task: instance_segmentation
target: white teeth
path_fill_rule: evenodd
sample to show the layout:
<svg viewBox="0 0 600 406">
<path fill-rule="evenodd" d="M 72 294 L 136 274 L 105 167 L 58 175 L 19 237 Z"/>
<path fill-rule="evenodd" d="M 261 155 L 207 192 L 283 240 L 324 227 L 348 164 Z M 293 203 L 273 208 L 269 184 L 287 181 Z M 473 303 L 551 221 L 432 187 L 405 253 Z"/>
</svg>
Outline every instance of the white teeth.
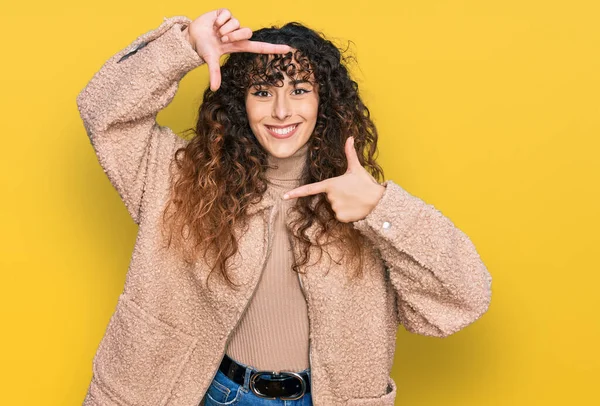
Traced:
<svg viewBox="0 0 600 406">
<path fill-rule="evenodd" d="M 268 127 L 270 130 L 271 131 L 277 134 L 281 135 L 285 135 L 289 133 L 295 129 L 297 125 L 293 125 L 293 126 L 282 128 Z"/>
</svg>

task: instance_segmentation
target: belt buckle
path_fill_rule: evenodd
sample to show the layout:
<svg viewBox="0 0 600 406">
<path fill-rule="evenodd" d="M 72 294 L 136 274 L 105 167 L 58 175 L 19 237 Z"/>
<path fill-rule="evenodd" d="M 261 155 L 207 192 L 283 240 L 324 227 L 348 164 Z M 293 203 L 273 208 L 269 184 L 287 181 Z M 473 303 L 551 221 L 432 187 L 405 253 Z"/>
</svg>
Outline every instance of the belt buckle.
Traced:
<svg viewBox="0 0 600 406">
<path fill-rule="evenodd" d="M 302 377 L 298 373 L 286 371 L 279 372 L 279 373 L 272 371 L 257 371 L 251 375 L 249 386 L 253 393 L 262 398 L 273 400 L 278 397 L 270 397 L 265 394 L 261 393 L 255 386 L 255 382 L 263 375 L 290 376 L 299 380 L 301 385 L 301 390 L 299 394 L 294 396 L 286 397 L 280 397 L 281 400 L 296 400 L 300 398 L 305 395 L 306 389 L 306 383 Z"/>
</svg>

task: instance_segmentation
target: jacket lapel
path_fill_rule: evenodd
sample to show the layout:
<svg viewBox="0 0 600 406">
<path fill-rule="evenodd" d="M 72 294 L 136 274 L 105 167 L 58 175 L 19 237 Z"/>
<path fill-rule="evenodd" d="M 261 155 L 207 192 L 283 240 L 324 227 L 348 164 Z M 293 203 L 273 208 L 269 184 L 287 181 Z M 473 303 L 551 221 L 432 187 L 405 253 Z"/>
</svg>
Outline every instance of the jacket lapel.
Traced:
<svg viewBox="0 0 600 406">
<path fill-rule="evenodd" d="M 277 200 L 283 198 L 280 196 L 276 196 L 272 188 L 268 187 L 262 197 L 261 201 L 257 203 L 250 205 L 246 213 L 250 216 L 255 214 L 265 209 L 273 206 Z"/>
</svg>

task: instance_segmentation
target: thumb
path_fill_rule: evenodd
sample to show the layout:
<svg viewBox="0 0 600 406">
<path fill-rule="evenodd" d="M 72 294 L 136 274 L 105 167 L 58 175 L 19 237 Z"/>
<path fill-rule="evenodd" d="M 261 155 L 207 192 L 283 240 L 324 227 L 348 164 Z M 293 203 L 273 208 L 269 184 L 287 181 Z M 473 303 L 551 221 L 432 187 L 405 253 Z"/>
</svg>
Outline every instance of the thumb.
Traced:
<svg viewBox="0 0 600 406">
<path fill-rule="evenodd" d="M 352 171 L 358 168 L 362 167 L 358 158 L 357 152 L 354 147 L 354 137 L 350 137 L 346 140 L 345 147 L 345 154 L 347 158 L 348 166 L 347 171 Z"/>
<path fill-rule="evenodd" d="M 221 82 L 220 63 L 219 58 L 211 55 L 206 55 L 205 62 L 207 63 L 209 72 L 210 88 L 212 91 L 216 91 L 220 86 Z"/>
</svg>

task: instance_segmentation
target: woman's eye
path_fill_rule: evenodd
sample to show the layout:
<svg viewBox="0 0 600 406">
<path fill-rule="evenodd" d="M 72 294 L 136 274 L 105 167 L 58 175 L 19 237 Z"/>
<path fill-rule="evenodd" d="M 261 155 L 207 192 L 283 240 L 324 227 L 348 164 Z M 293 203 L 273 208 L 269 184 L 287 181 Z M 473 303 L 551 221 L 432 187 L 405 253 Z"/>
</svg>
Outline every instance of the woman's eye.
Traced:
<svg viewBox="0 0 600 406">
<path fill-rule="evenodd" d="M 294 89 L 293 94 L 296 95 L 301 95 L 307 93 L 309 93 L 309 91 L 305 89 L 299 88 L 298 89 Z"/>
<path fill-rule="evenodd" d="M 263 90 L 260 90 L 253 93 L 251 93 L 255 96 L 260 97 L 266 97 L 268 96 L 268 92 Z"/>
</svg>

